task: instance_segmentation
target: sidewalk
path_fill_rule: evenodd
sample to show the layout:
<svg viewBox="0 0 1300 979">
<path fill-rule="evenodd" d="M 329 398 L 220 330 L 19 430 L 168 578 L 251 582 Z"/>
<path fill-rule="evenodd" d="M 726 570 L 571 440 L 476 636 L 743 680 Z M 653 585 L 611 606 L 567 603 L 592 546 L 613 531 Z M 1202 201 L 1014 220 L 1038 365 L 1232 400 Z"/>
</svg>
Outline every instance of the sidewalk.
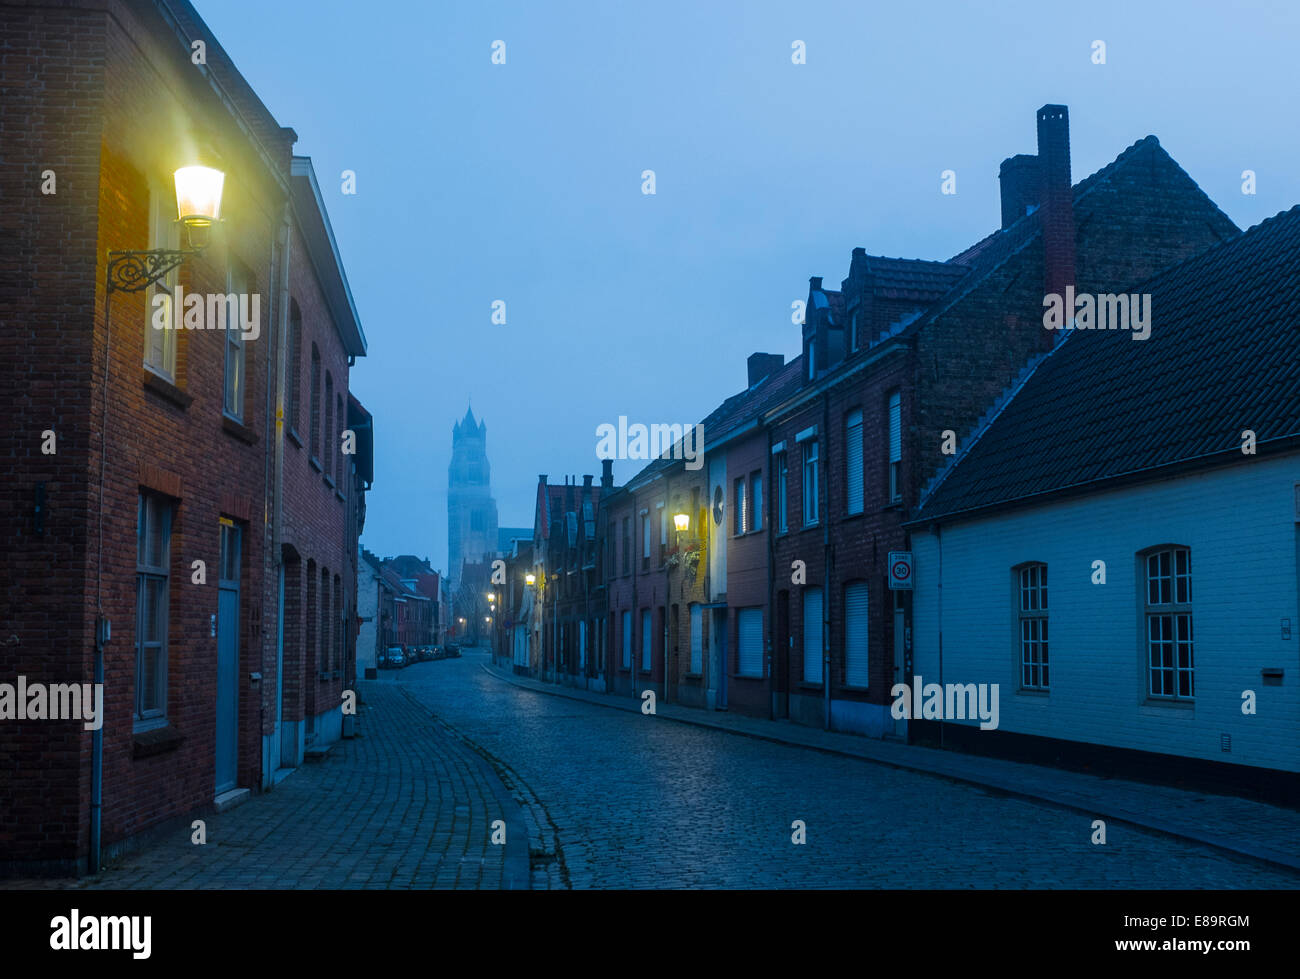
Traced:
<svg viewBox="0 0 1300 979">
<path fill-rule="evenodd" d="M 206 843 L 195 845 L 189 825 L 153 837 L 94 876 L 79 879 L 5 880 L 0 889 L 210 889 L 527 889 L 530 885 L 528 833 L 519 808 L 488 764 L 393 682 L 361 681 L 357 737 L 337 742 L 321 763 L 305 764 L 271 789 L 226 812 L 205 814 Z M 507 824 L 506 845 L 491 844 L 491 823 L 499 819 Z"/>
<path fill-rule="evenodd" d="M 655 706 L 658 718 L 850 757 L 993 789 L 1015 796 L 1042 801 L 1078 811 L 1086 816 L 1136 826 L 1300 873 L 1300 812 L 1249 800 L 1061 770 L 1054 768 L 860 737 L 796 725 L 787 721 L 762 720 L 729 713 L 659 703 Z M 516 676 L 486 662 L 482 669 L 497 678 L 523 688 L 619 710 L 641 713 L 641 701 L 622 696 L 588 692 Z"/>
</svg>

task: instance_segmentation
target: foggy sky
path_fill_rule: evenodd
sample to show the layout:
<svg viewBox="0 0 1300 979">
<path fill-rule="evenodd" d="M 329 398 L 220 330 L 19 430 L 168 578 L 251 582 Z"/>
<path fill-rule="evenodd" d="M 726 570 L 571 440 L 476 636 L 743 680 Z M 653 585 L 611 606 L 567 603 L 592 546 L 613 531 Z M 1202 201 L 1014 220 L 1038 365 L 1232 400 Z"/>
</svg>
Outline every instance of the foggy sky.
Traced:
<svg viewBox="0 0 1300 979">
<path fill-rule="evenodd" d="M 351 371 L 351 389 L 376 417 L 376 468 L 363 543 L 378 554 L 414 553 L 446 565 L 446 474 L 452 427 L 468 404 L 485 420 L 501 526 L 530 526 L 537 474 L 599 473 L 595 429 L 606 421 L 693 422 L 745 386 L 745 357 L 756 350 L 797 355 L 800 343 L 789 304 L 805 297 L 811 274 L 837 289 L 855 245 L 888 256 L 946 259 L 999 226 L 998 165 L 1007 155 L 1036 152 L 1035 109 L 1048 102 L 1070 106 L 1073 179 L 1077 182 L 1150 132 L 1242 229 L 1300 201 L 1300 140 L 1295 71 L 1300 5 L 1285 3 L 923 3 L 699 2 L 638 3 L 194 0 L 197 9 L 276 118 L 301 137 L 294 152 L 312 156 L 371 351 Z M 339 173 L 357 171 L 357 196 L 341 195 Z M 940 173 L 957 173 L 957 195 L 940 195 Z M 1245 168 L 1258 173 L 1257 196 L 1240 192 Z M 807 64 L 791 64 L 792 41 L 806 42 Z M 657 194 L 640 193 L 644 169 L 656 172 Z M 506 41 L 506 65 L 491 64 L 491 44 Z M 1106 65 L 1092 64 L 1092 41 L 1106 41 Z M 496 299 L 506 301 L 507 324 L 489 322 Z M 619 483 L 644 463 L 615 462 Z"/>
</svg>

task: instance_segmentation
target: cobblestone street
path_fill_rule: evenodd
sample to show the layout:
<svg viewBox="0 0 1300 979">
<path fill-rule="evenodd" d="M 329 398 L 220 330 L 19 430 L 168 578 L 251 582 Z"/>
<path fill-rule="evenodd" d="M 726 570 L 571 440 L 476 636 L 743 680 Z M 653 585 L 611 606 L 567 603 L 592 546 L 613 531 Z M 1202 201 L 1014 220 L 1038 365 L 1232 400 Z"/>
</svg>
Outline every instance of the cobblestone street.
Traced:
<svg viewBox="0 0 1300 979">
<path fill-rule="evenodd" d="M 1078 812 L 938 777 L 530 690 L 488 673 L 483 651 L 467 650 L 464 658 L 418 664 L 362 685 L 359 737 L 339 743 L 325 760 L 296 771 L 270 792 L 207 820 L 207 844 L 193 845 L 187 825 L 154 839 L 83 881 L 8 881 L 6 887 L 150 888 L 600 888 L 1296 888 L 1300 876 L 1187 841 L 1111 821 L 1105 845 L 1091 844 L 1091 820 Z M 506 821 L 508 845 L 491 844 L 491 822 Z M 806 826 L 806 845 L 791 843 L 793 821 Z"/>
<path fill-rule="evenodd" d="M 549 835 L 532 846 L 550 851 L 554 834 L 560 849 L 547 874 L 534 874 L 534 886 L 616 887 L 1139 888 L 1296 888 L 1300 877 L 1205 847 L 1110 822 L 1105 845 L 1093 845 L 1091 820 L 1076 812 L 1020 799 L 939 778 L 521 689 L 483 671 L 484 653 L 467 651 L 466 658 L 403 671 L 398 682 L 441 718 L 510 767 L 503 775 L 526 803 L 521 785 L 543 805 L 528 821 Z M 807 844 L 791 844 L 792 821 L 804 820 Z"/>
</svg>

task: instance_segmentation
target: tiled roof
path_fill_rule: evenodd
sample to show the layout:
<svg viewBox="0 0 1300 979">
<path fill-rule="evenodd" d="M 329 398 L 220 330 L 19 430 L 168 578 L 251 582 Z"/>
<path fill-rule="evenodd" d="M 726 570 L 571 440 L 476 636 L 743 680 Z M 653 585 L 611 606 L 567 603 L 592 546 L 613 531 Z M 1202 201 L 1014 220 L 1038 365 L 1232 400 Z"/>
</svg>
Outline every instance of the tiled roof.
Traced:
<svg viewBox="0 0 1300 979">
<path fill-rule="evenodd" d="M 871 287 L 874 294 L 884 298 L 929 303 L 942 296 L 970 271 L 967 266 L 958 263 L 868 255 L 863 255 L 860 265 L 871 277 Z"/>
<path fill-rule="evenodd" d="M 1138 478 L 1163 467 L 1241 458 L 1242 430 L 1254 430 L 1260 452 L 1300 437 L 1300 205 L 1153 277 L 1129 292 L 1151 294 L 1150 336 L 1136 341 L 1130 331 L 1075 331 L 1066 335 L 973 442 L 940 474 L 914 520 L 918 523 L 1059 492 L 1084 489 L 1118 478 Z"/>
<path fill-rule="evenodd" d="M 755 386 L 729 398 L 702 420 L 705 451 L 748 423 L 760 417 L 767 408 L 788 397 L 796 391 L 800 382 L 803 359 L 801 354 L 784 365 Z M 678 459 L 656 458 L 629 480 L 627 486 L 640 485 L 658 473 L 683 463 Z"/>
</svg>

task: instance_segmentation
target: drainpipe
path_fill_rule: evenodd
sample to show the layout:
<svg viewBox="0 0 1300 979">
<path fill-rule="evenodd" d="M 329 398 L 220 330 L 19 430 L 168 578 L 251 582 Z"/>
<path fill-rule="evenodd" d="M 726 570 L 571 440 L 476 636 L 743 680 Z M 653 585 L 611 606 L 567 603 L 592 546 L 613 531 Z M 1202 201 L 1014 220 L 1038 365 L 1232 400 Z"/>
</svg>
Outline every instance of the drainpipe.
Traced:
<svg viewBox="0 0 1300 979">
<path fill-rule="evenodd" d="M 824 725 L 826 730 L 831 730 L 831 682 L 830 613 L 832 594 L 832 552 L 830 538 L 830 476 L 831 470 L 829 411 L 829 391 L 824 391 L 823 396 L 823 429 L 820 439 L 821 443 L 826 506 L 820 515 L 823 526 L 824 563 L 823 608 L 823 647 Z"/>
<path fill-rule="evenodd" d="M 665 586 L 665 599 L 664 606 L 665 620 L 663 634 L 663 655 L 662 659 L 663 677 L 663 702 L 668 704 L 668 683 L 669 669 L 668 664 L 669 658 L 668 641 L 671 630 L 669 617 L 671 613 L 671 591 L 670 570 L 665 560 L 664 574 Z M 660 517 L 663 536 L 666 540 L 667 522 L 670 517 L 671 486 L 669 477 L 665 474 L 664 509 Z"/>
<path fill-rule="evenodd" d="M 271 414 L 271 399 L 267 398 L 267 433 L 274 432 L 272 488 L 272 528 L 269 566 L 277 583 L 275 607 L 278 626 L 276 648 L 275 724 L 272 731 L 272 738 L 281 738 L 279 705 L 283 703 L 281 685 L 283 681 L 281 663 L 282 647 L 278 639 L 284 626 L 280 621 L 283 614 L 281 598 L 282 590 L 277 586 L 282 565 L 284 436 L 284 393 L 286 389 L 288 320 L 290 300 L 289 268 L 291 236 L 291 203 L 286 199 L 280 228 L 279 271 L 279 327 L 275 340 L 274 363 L 268 363 L 268 389 L 274 392 L 274 419 Z M 267 774 L 265 786 L 270 787 L 275 776 L 271 768 L 271 750 L 266 750 Z M 271 372 L 275 371 L 275 386 L 271 387 Z M 272 258 L 272 274 L 275 270 L 274 252 Z"/>
</svg>

